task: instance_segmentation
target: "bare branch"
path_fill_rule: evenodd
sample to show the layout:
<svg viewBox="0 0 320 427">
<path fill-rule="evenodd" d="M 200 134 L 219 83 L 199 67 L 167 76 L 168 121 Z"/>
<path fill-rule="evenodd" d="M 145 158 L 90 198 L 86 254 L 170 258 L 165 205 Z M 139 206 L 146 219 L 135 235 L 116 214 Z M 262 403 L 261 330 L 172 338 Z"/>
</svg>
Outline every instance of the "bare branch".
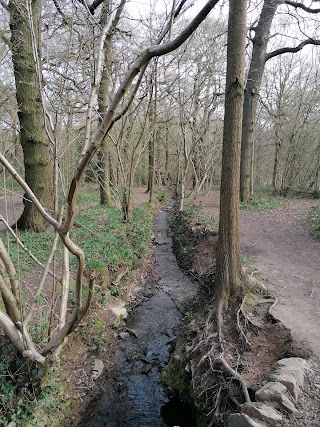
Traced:
<svg viewBox="0 0 320 427">
<path fill-rule="evenodd" d="M 24 327 L 27 327 L 31 320 L 33 315 L 34 315 L 34 309 L 37 299 L 41 294 L 48 274 L 50 274 L 55 279 L 55 275 L 49 270 L 49 267 L 52 261 L 54 254 L 55 254 L 59 236 L 57 232 L 55 232 L 54 238 L 52 243 L 50 252 L 47 258 L 46 265 L 43 265 L 43 267 L 44 271 L 43 271 L 41 279 L 36 292 L 34 296 L 34 299 L 25 318 L 24 323 Z"/>
<path fill-rule="evenodd" d="M 4 223 L 5 226 L 11 234 L 16 240 L 19 245 L 30 257 L 34 262 L 42 268 L 45 268 L 45 265 L 38 260 L 32 253 L 23 243 L 19 238 L 7 221 L 4 218 L 0 213 L 0 221 Z M 50 270 L 47 272 L 53 277 L 55 277 L 54 273 Z"/>
<path fill-rule="evenodd" d="M 5 2 L 4 0 L 0 0 L 0 4 L 8 13 L 9 11 L 9 7 Z"/>
<path fill-rule="evenodd" d="M 18 283 L 16 279 L 17 276 L 15 268 L 7 251 L 3 243 L 2 239 L 0 239 L 0 259 L 1 259 L 3 263 L 10 282 L 11 288 L 16 298 L 17 298 L 19 293 L 18 288 Z"/>
<path fill-rule="evenodd" d="M 89 6 L 89 10 L 92 15 L 94 15 L 96 9 L 102 4 L 104 0 L 94 0 L 92 4 Z"/>
<path fill-rule="evenodd" d="M 301 50 L 307 45 L 318 45 L 320 44 L 320 40 L 308 39 L 307 39 L 295 47 L 287 47 L 281 48 L 267 54 L 266 55 L 266 61 L 270 60 L 270 59 L 283 54 L 286 53 L 295 53 Z"/>
<path fill-rule="evenodd" d="M 21 186 L 24 190 L 28 198 L 33 203 L 45 220 L 57 230 L 58 230 L 60 226 L 58 222 L 48 213 L 39 201 L 31 189 L 15 169 L 5 157 L 1 152 L 0 155 L 0 161 L 3 165 L 13 177 Z"/>
<path fill-rule="evenodd" d="M 5 313 L 0 309 L 0 324 L 3 328 L 7 337 L 8 337 L 17 350 L 22 354 L 26 350 L 24 340 L 22 335 L 8 315 Z"/>
<path fill-rule="evenodd" d="M 58 0 L 53 0 L 53 2 L 58 12 L 62 17 L 64 22 L 68 24 L 69 23 L 71 23 L 70 18 L 69 18 L 65 15 L 58 2 Z"/>
<path fill-rule="evenodd" d="M 10 37 L 7 36 L 4 31 L 1 31 L 0 33 L 0 37 L 2 40 L 9 48 L 10 50 L 12 47 Z"/>
<path fill-rule="evenodd" d="M 299 8 L 309 13 L 320 13 L 320 9 L 313 9 L 308 7 L 301 3 L 292 1 L 290 0 L 285 0 L 285 4 L 292 6 L 296 8 Z"/>
<path fill-rule="evenodd" d="M 102 4 L 104 0 L 94 0 L 92 4 L 90 6 L 87 1 L 88 0 L 78 0 L 79 2 L 80 3 L 84 5 L 93 16 L 94 14 L 96 9 Z"/>
</svg>

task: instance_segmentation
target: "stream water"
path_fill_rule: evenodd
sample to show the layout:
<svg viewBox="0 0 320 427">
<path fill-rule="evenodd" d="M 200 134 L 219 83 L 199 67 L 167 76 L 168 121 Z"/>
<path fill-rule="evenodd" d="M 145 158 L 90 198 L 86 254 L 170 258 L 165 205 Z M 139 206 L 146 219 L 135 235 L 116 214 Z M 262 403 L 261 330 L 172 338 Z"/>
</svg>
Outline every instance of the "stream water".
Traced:
<svg viewBox="0 0 320 427">
<path fill-rule="evenodd" d="M 94 401 L 90 403 L 83 418 L 77 427 L 97 427 L 104 426 L 157 427 L 168 426 L 195 427 L 195 422 L 192 417 L 192 411 L 182 405 L 177 399 L 169 400 L 160 383 L 160 371 L 168 361 L 172 343 L 175 339 L 174 332 L 175 328 L 179 323 L 186 308 L 186 303 L 196 296 L 197 286 L 179 268 L 172 250 L 172 241 L 169 228 L 167 211 L 161 210 L 155 218 L 155 241 L 154 252 L 156 263 L 154 274 L 147 279 L 143 302 L 137 307 L 129 318 L 127 324 L 128 334 L 125 334 L 122 353 L 116 362 L 116 379 L 113 386 L 109 387 Z"/>
</svg>

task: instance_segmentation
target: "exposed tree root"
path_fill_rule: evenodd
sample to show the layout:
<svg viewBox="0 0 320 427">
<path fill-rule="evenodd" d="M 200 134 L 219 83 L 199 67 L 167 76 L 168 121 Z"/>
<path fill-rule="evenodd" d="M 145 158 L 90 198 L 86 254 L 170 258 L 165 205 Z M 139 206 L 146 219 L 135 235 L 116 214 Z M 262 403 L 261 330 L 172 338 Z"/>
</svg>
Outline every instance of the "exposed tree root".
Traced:
<svg viewBox="0 0 320 427">
<path fill-rule="evenodd" d="M 242 338 L 246 345 L 250 348 L 251 346 L 249 341 L 244 331 L 244 327 L 247 325 L 242 326 L 241 319 L 242 316 L 246 322 L 250 322 L 251 323 L 249 319 L 247 317 L 243 308 L 245 303 L 246 297 L 247 296 L 245 296 L 242 301 L 240 306 L 236 313 L 237 322 L 237 326 L 238 330 L 239 331 Z"/>
<path fill-rule="evenodd" d="M 206 414 L 208 421 L 208 425 L 225 425 L 227 416 L 230 411 L 237 411 L 242 403 L 251 401 L 247 385 L 238 370 L 240 355 L 235 366 L 231 366 L 230 362 L 233 358 L 232 354 L 227 350 L 230 344 L 224 336 L 225 329 L 222 308 L 221 306 L 210 311 L 204 323 L 202 330 L 186 348 L 190 364 L 190 368 L 193 390 L 196 402 Z M 247 347 L 249 345 L 249 341 L 246 335 L 246 330 L 256 326 L 248 319 L 244 309 L 246 302 L 245 297 L 233 316 L 236 320 L 236 326 L 242 340 Z"/>
<path fill-rule="evenodd" d="M 233 378 L 237 379 L 241 385 L 242 390 L 245 398 L 245 401 L 250 403 L 251 401 L 247 387 L 245 383 L 241 378 L 241 375 L 236 371 L 232 368 L 231 368 L 224 358 L 223 355 L 220 355 L 220 362 L 225 370 L 233 376 Z"/>
<path fill-rule="evenodd" d="M 272 312 L 272 311 L 274 308 L 278 303 L 278 300 L 275 296 L 273 299 L 273 303 L 270 307 L 268 311 L 268 316 L 269 314 L 270 318 L 277 322 L 280 320 L 276 318 Z M 270 302 L 270 300 L 267 301 Z"/>
</svg>

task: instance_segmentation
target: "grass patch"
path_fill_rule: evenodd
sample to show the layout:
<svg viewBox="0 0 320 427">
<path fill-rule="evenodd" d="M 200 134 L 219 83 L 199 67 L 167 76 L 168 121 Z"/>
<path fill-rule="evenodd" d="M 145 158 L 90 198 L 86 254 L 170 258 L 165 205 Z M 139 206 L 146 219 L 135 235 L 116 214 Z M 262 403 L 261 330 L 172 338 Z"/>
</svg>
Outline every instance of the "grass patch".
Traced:
<svg viewBox="0 0 320 427">
<path fill-rule="evenodd" d="M 252 211 L 260 211 L 273 209 L 277 209 L 283 202 L 283 198 L 279 196 L 274 195 L 272 187 L 258 187 L 253 194 L 250 201 L 246 203 L 241 203 L 240 205 L 241 209 L 244 209 Z"/>
<path fill-rule="evenodd" d="M 162 189 L 159 189 L 156 194 L 156 198 L 159 202 L 159 203 L 163 205 L 167 204 L 169 199 L 166 190 Z"/>
<path fill-rule="evenodd" d="M 254 263 L 253 259 L 249 256 L 245 254 L 241 253 L 240 256 L 241 265 L 244 266 L 248 266 L 246 267 L 252 266 L 253 262 Z"/>
<path fill-rule="evenodd" d="M 180 212 L 180 215 L 184 217 L 187 221 L 192 223 L 198 226 L 203 226 L 207 227 L 208 231 L 217 232 L 219 225 L 219 221 L 215 218 L 208 214 L 201 206 L 196 204 L 191 203 L 186 205 L 183 212 Z"/>
<path fill-rule="evenodd" d="M 86 255 L 86 265 L 88 269 L 104 272 L 107 270 L 115 271 L 119 266 L 125 265 L 132 269 L 137 267 L 140 257 L 147 251 L 149 238 L 152 230 L 152 224 L 151 220 L 153 211 L 149 204 L 144 204 L 132 210 L 132 214 L 130 220 L 126 222 L 123 218 L 122 211 L 116 207 L 96 206 L 78 214 L 76 218 L 78 226 L 73 229 L 70 234 L 71 238 L 83 249 Z"/>
<path fill-rule="evenodd" d="M 311 208 L 307 216 L 307 226 L 311 232 L 315 237 L 320 238 L 320 204 L 318 204 L 318 205 Z"/>
<path fill-rule="evenodd" d="M 126 265 L 130 269 L 137 267 L 140 257 L 146 252 L 152 229 L 152 216 L 155 209 L 147 203 L 133 209 L 130 221 L 124 221 L 122 211 L 114 206 L 109 207 L 99 205 L 99 192 L 87 191 L 79 195 L 80 208 L 75 217 L 75 226 L 70 232 L 70 236 L 84 251 L 86 258 L 86 267 L 90 270 L 98 270 L 103 273 L 108 270 L 116 270 L 119 265 Z M 20 231 L 19 237 L 27 248 L 35 255 L 40 262 L 45 263 L 53 241 L 53 234 L 45 232 L 41 233 L 34 233 L 30 231 Z M 9 239 L 9 250 L 13 263 L 22 275 L 35 268 L 35 263 L 20 247 L 18 248 L 15 240 L 10 234 Z M 59 241 L 56 253 L 56 262 L 60 262 L 62 255 L 62 245 Z M 76 258 L 71 256 L 71 264 L 76 265 Z M 1 232 L 2 236 L 6 242 L 5 232 Z"/>
</svg>

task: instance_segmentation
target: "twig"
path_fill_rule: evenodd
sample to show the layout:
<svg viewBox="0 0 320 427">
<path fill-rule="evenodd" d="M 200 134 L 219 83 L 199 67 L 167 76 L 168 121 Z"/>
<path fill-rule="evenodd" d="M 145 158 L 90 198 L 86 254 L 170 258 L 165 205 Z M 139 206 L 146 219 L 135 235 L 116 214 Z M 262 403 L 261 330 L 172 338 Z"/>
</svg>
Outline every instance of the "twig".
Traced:
<svg viewBox="0 0 320 427">
<path fill-rule="evenodd" d="M 2 221 L 10 233 L 16 240 L 21 248 L 28 254 L 33 261 L 42 268 L 44 269 L 45 267 L 45 265 L 38 260 L 32 253 L 23 243 L 19 238 L 12 228 L 0 213 L 0 221 Z M 52 276 L 53 278 L 55 277 L 54 273 L 50 270 L 48 270 L 48 274 Z"/>
</svg>

